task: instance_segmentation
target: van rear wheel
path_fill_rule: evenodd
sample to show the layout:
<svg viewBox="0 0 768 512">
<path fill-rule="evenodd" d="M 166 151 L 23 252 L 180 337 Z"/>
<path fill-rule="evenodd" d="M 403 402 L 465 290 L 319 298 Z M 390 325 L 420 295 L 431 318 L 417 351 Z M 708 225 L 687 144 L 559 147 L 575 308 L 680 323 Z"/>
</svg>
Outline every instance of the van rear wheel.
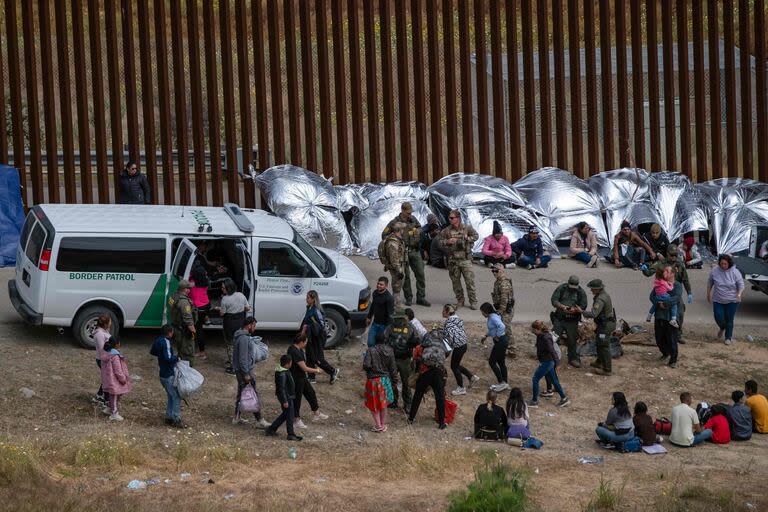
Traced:
<svg viewBox="0 0 768 512">
<path fill-rule="evenodd" d="M 341 313 L 334 309 L 328 308 L 325 311 L 325 327 L 327 335 L 325 347 L 330 349 L 335 348 L 340 345 L 347 335 L 347 323 Z"/>
<path fill-rule="evenodd" d="M 100 305 L 93 305 L 82 309 L 76 316 L 72 324 L 73 334 L 78 343 L 85 348 L 91 349 L 95 349 L 95 342 L 93 335 L 96 329 L 98 317 L 105 314 L 111 318 L 111 335 L 116 336 L 119 331 L 119 326 L 118 319 L 114 312 L 108 307 Z"/>
</svg>

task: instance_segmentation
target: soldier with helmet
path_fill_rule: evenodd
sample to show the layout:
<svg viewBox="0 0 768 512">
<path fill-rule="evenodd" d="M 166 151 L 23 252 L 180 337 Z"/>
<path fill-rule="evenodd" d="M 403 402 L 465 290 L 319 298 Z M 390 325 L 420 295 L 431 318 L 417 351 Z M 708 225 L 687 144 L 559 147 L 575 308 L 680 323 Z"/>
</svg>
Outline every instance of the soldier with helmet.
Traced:
<svg viewBox="0 0 768 512">
<path fill-rule="evenodd" d="M 194 367 L 196 346 L 195 338 L 196 334 L 197 310 L 189 297 L 191 286 L 190 282 L 186 280 L 180 280 L 177 290 L 168 301 L 170 321 L 174 329 L 174 339 L 177 344 L 177 351 L 180 358 L 189 361 L 190 365 Z"/>
<path fill-rule="evenodd" d="M 616 328 L 616 316 L 612 304 L 611 296 L 605 291 L 603 283 L 601 279 L 593 279 L 587 285 L 590 289 L 594 297 L 593 302 L 593 306 L 591 310 L 582 312 L 585 318 L 593 318 L 596 325 L 595 338 L 597 349 L 597 359 L 589 365 L 596 368 L 599 373 L 607 376 L 611 375 L 612 369 L 612 359 L 610 345 L 611 335 Z"/>
<path fill-rule="evenodd" d="M 383 238 L 387 237 L 397 223 L 403 224 L 402 239 L 405 250 L 405 263 L 403 269 L 404 274 L 403 291 L 406 306 L 412 305 L 413 295 L 409 270 L 412 270 L 416 281 L 416 304 L 429 307 L 431 305 L 426 299 L 426 289 L 424 263 L 420 251 L 420 247 L 422 230 L 421 225 L 413 214 L 413 205 L 409 202 L 404 202 L 401 206 L 401 211 L 398 216 L 391 220 L 382 233 Z"/>
</svg>

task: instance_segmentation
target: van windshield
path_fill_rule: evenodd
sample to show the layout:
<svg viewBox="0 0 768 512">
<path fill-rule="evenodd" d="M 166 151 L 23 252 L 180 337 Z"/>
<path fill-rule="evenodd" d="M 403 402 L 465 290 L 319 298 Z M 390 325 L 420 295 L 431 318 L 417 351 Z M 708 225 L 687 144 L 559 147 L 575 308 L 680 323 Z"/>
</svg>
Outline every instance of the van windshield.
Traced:
<svg viewBox="0 0 768 512">
<path fill-rule="evenodd" d="M 327 274 L 329 270 L 329 264 L 326 258 L 306 241 L 293 227 L 293 242 L 299 249 L 321 272 L 325 277 L 329 277 Z"/>
</svg>

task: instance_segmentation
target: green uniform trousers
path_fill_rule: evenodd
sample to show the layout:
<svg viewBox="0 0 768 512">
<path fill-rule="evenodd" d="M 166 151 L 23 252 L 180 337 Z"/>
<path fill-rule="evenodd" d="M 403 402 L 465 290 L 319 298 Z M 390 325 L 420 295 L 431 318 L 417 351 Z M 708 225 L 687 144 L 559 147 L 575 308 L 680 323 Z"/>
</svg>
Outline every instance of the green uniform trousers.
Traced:
<svg viewBox="0 0 768 512">
<path fill-rule="evenodd" d="M 422 301 L 426 299 L 426 288 L 425 279 L 424 262 L 418 249 L 410 249 L 407 254 L 407 264 L 405 265 L 404 272 L 403 294 L 406 301 L 411 301 L 413 298 L 413 293 L 411 283 L 410 270 L 412 270 L 416 281 L 416 297 L 417 301 Z"/>
<path fill-rule="evenodd" d="M 564 335 L 568 351 L 568 362 L 580 361 L 580 358 L 578 350 L 578 341 L 579 337 L 578 328 L 579 320 L 569 321 L 559 319 L 554 315 L 552 315 L 553 328 L 554 332 L 562 338 Z"/>
<path fill-rule="evenodd" d="M 179 358 L 188 361 L 191 367 L 194 367 L 195 363 L 195 359 L 196 345 L 194 337 L 187 329 L 181 329 L 174 325 L 174 339 L 177 345 L 177 350 Z"/>
<path fill-rule="evenodd" d="M 611 335 L 616 326 L 615 323 L 610 323 L 599 326 L 595 334 L 597 354 L 597 361 L 604 371 L 608 372 L 612 372 L 611 339 Z"/>
<path fill-rule="evenodd" d="M 412 396 L 412 392 L 408 384 L 409 378 L 413 371 L 411 367 L 412 360 L 409 358 L 395 360 L 397 369 L 402 387 L 402 394 L 403 406 L 406 410 L 410 409 Z M 395 403 L 398 403 L 399 398 L 399 394 L 396 386 L 393 385 L 393 389 L 395 397 Z"/>
</svg>

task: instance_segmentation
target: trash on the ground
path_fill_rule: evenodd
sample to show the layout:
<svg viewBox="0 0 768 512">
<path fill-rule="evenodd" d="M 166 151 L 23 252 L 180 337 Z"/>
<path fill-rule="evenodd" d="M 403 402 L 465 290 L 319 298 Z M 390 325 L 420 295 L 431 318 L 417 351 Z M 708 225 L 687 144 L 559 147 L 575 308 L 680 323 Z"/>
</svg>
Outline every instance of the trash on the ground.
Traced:
<svg viewBox="0 0 768 512">
<path fill-rule="evenodd" d="M 353 410 L 352 409 L 348 409 L 344 412 L 348 415 L 353 413 Z"/>
<path fill-rule="evenodd" d="M 207 475 L 211 474 L 207 471 L 205 471 L 201 473 L 203 474 L 201 475 Z"/>
<path fill-rule="evenodd" d="M 150 408 L 146 406 L 142 406 L 141 409 L 144 410 L 150 410 Z"/>
<path fill-rule="evenodd" d="M 752 510 L 756 508 L 754 504 L 747 502 L 745 502 L 745 506 L 749 509 Z"/>
<path fill-rule="evenodd" d="M 754 339 L 751 335 L 747 335 L 746 338 L 747 341 L 749 342 L 753 342 L 754 340 Z"/>
<path fill-rule="evenodd" d="M 223 498 L 226 500 L 232 499 L 235 495 L 234 493 L 227 493 L 229 494 L 225 494 Z"/>
<path fill-rule="evenodd" d="M 539 474 L 539 468 L 535 468 L 534 472 L 535 474 Z"/>
<path fill-rule="evenodd" d="M 183 480 L 185 480 L 191 477 L 191 474 L 186 472 L 184 472 L 180 474 L 180 478 Z"/>
<path fill-rule="evenodd" d="M 338 425 L 342 427 L 345 427 L 345 423 L 339 422 Z"/>
<path fill-rule="evenodd" d="M 578 459 L 578 461 L 582 464 L 601 464 L 605 461 L 603 456 L 583 456 Z"/>
<path fill-rule="evenodd" d="M 165 479 L 163 482 L 166 484 L 169 484 L 173 481 L 170 479 Z"/>
<path fill-rule="evenodd" d="M 216 482 L 211 478 L 210 477 L 207 481 L 208 484 L 213 484 Z"/>
<path fill-rule="evenodd" d="M 35 391 L 26 387 L 23 387 L 19 389 L 19 391 L 24 397 L 28 399 L 33 397 L 37 394 L 36 393 Z"/>
<path fill-rule="evenodd" d="M 463 440 L 468 441 L 474 439 L 470 436 L 467 436 L 463 438 L 465 439 Z"/>
<path fill-rule="evenodd" d="M 290 447 L 288 451 L 288 454 L 289 458 L 294 460 L 297 459 L 298 455 L 297 449 L 294 447 Z"/>
<path fill-rule="evenodd" d="M 316 439 L 322 440 L 323 438 L 323 436 L 322 435 L 318 435 L 317 434 Z"/>
<path fill-rule="evenodd" d="M 316 481 L 314 482 L 319 483 L 323 483 L 327 481 L 328 480 L 324 477 L 320 477 L 314 480 Z"/>
<path fill-rule="evenodd" d="M 131 490 L 134 490 L 145 489 L 147 486 L 146 482 L 139 480 L 133 480 L 128 483 L 127 488 Z"/>
<path fill-rule="evenodd" d="M 64 379 L 60 376 L 58 375 L 55 375 L 51 376 L 52 381 L 53 380 L 56 380 L 59 381 Z"/>
<path fill-rule="evenodd" d="M 545 416 L 549 417 L 553 417 L 556 416 L 556 413 L 549 412 L 545 412 Z"/>
<path fill-rule="evenodd" d="M 135 381 L 139 381 L 142 380 L 142 377 L 136 374 L 132 374 L 134 375 L 130 375 L 131 380 Z"/>
<path fill-rule="evenodd" d="M 587 372 L 586 371 L 585 376 L 590 377 L 591 377 L 595 376 L 591 373 Z"/>
<path fill-rule="evenodd" d="M 160 483 L 160 480 L 157 478 L 153 478 L 145 481 L 147 485 L 156 485 Z"/>
</svg>

